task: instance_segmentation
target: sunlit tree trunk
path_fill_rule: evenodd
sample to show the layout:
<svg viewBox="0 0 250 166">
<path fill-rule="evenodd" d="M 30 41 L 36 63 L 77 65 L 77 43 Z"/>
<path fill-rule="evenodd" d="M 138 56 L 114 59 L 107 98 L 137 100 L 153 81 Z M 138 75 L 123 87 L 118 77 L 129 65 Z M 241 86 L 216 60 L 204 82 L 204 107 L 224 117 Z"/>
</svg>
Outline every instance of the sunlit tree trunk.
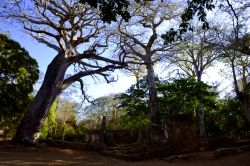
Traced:
<svg viewBox="0 0 250 166">
<path fill-rule="evenodd" d="M 198 107 L 199 123 L 199 135 L 200 137 L 204 137 L 208 134 L 206 132 L 205 121 L 205 114 L 203 108 L 202 102 L 201 99 L 198 99 Z M 197 72 L 197 82 L 199 82 L 200 84 L 201 80 L 201 72 Z"/>
<path fill-rule="evenodd" d="M 64 56 L 61 56 L 61 54 L 58 54 L 53 60 L 48 67 L 45 76 L 44 81 L 41 87 L 35 97 L 34 101 L 30 107 L 28 113 L 26 113 L 24 118 L 22 120 L 20 125 L 17 130 L 16 134 L 14 138 L 14 142 L 18 143 L 19 142 L 35 142 L 38 136 L 39 131 L 43 122 L 49 112 L 50 108 L 50 107 L 60 93 L 61 93 L 62 89 L 61 85 L 64 78 L 64 75 L 68 66 L 64 64 Z"/>
<path fill-rule="evenodd" d="M 156 124 L 157 122 L 157 116 L 158 112 L 157 103 L 157 93 L 155 79 L 155 75 L 153 67 L 151 63 L 150 63 L 146 65 L 147 71 L 147 78 L 149 91 L 150 109 L 150 114 L 151 122 Z"/>
<path fill-rule="evenodd" d="M 66 123 L 64 121 L 63 127 L 62 140 L 63 142 L 65 139 L 65 129 Z"/>
</svg>

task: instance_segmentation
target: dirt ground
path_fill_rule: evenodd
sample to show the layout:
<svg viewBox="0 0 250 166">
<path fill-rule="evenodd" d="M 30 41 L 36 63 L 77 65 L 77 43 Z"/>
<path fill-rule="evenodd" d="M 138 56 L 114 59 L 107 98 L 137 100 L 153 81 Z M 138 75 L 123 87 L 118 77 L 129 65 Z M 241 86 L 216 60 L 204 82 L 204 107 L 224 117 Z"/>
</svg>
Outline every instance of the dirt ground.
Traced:
<svg viewBox="0 0 250 166">
<path fill-rule="evenodd" d="M 85 151 L 79 151 L 67 149 L 63 149 L 50 147 L 44 147 L 40 148 L 34 147 L 26 147 L 4 146 L 0 146 L 0 165 L 69 165 L 92 166 L 103 166 L 107 165 L 118 166 L 185 166 L 223 166 L 250 166 L 250 152 L 247 152 L 231 156 L 229 156 L 217 159 L 211 159 L 211 152 L 206 152 L 191 154 L 192 157 L 188 159 L 176 159 L 174 158 L 170 160 L 165 158 L 159 159 L 154 159 L 142 161 L 132 162 L 120 160 L 108 157 L 95 152 Z"/>
</svg>

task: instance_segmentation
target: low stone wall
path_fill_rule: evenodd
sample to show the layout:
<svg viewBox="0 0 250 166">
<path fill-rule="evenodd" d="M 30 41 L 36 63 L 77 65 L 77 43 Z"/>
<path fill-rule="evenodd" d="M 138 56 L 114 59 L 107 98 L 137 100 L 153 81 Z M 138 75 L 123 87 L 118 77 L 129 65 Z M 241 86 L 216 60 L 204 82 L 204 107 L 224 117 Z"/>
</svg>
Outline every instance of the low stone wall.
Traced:
<svg viewBox="0 0 250 166">
<path fill-rule="evenodd" d="M 172 117 L 168 123 L 167 124 L 169 137 L 167 143 L 173 148 L 174 152 L 179 153 L 187 152 L 191 152 L 196 151 L 198 146 L 197 142 L 197 138 L 195 125 L 191 118 L 189 116 L 181 115 L 177 115 L 173 117 Z"/>
<path fill-rule="evenodd" d="M 85 138 L 85 142 L 90 143 L 98 144 L 99 143 L 103 143 L 107 145 L 108 146 L 115 146 L 118 144 L 126 144 L 136 142 L 137 138 L 137 135 L 132 135 L 126 130 L 109 130 L 104 132 L 100 130 L 94 130 L 86 134 Z"/>
<path fill-rule="evenodd" d="M 89 132 L 85 135 L 85 137 L 84 142 L 89 143 L 100 143 L 101 141 L 101 131 L 99 130 L 94 130 Z"/>
<path fill-rule="evenodd" d="M 101 144 L 85 143 L 70 142 L 66 141 L 56 140 L 47 140 L 45 141 L 41 141 L 47 144 L 49 146 L 61 148 L 66 148 L 78 150 L 97 151 L 101 151 L 103 150 L 103 146 Z"/>
</svg>

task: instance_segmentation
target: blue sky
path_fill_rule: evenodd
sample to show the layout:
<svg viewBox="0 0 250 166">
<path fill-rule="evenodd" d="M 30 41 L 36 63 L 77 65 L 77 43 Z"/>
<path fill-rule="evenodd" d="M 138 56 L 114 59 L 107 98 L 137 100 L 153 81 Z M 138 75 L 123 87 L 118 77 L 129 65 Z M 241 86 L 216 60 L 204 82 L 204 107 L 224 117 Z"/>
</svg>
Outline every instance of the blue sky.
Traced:
<svg viewBox="0 0 250 166">
<path fill-rule="evenodd" d="M 13 24 L 2 22 L 0 25 L 0 31 L 6 33 L 14 40 L 20 43 L 20 45 L 26 49 L 33 58 L 37 60 L 39 66 L 39 70 L 43 73 L 45 73 L 48 65 L 52 60 L 57 53 L 52 49 L 48 47 L 43 44 L 39 43 L 21 29 L 21 27 L 13 26 Z M 87 79 L 86 84 L 85 86 L 87 90 L 87 95 L 88 93 L 91 97 L 95 98 L 110 94 L 115 93 L 125 92 L 131 85 L 131 84 L 135 83 L 135 79 L 132 77 L 127 76 L 123 73 L 117 72 L 114 73 L 115 78 L 118 78 L 118 81 L 114 83 L 108 84 L 103 80 L 101 79 L 96 81 L 86 77 L 85 81 Z"/>
<path fill-rule="evenodd" d="M 0 30 L 7 34 L 14 40 L 20 43 L 21 46 L 25 48 L 34 59 L 36 59 L 39 65 L 39 70 L 45 73 L 47 66 L 56 54 L 56 52 L 48 47 L 44 45 L 39 43 L 27 34 L 26 34 L 19 28 L 15 26 L 11 26 L 8 22 L 7 24 L 4 23 L 0 25 Z"/>
</svg>

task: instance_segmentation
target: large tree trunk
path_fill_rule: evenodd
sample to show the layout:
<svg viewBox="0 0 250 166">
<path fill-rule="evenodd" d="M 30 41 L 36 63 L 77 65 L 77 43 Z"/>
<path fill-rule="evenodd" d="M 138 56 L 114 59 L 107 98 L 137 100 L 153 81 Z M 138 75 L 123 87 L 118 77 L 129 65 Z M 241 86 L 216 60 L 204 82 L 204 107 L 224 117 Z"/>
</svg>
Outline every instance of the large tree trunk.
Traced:
<svg viewBox="0 0 250 166">
<path fill-rule="evenodd" d="M 237 97 L 239 100 L 241 106 L 244 110 L 244 113 L 248 121 L 250 122 L 250 101 L 249 90 L 249 86 L 247 81 L 246 72 L 246 67 L 244 67 L 242 68 L 243 74 L 242 82 L 243 86 L 243 90 L 241 91 L 239 90 L 238 85 L 238 81 L 236 76 L 235 65 L 234 59 L 232 59 L 231 62 L 231 67 L 233 76 L 234 86 Z"/>
<path fill-rule="evenodd" d="M 199 134 L 200 137 L 205 137 L 206 135 L 205 121 L 205 117 L 203 107 L 201 101 L 199 101 L 198 107 L 199 121 L 199 131 L 200 129 Z"/>
<path fill-rule="evenodd" d="M 198 103 L 198 107 L 199 123 L 199 136 L 202 137 L 206 137 L 206 133 L 205 122 L 205 116 L 202 103 L 201 100 L 202 99 L 199 99 Z M 200 84 L 201 80 L 201 75 L 198 71 L 197 76 L 197 82 L 199 82 Z"/>
<path fill-rule="evenodd" d="M 155 75 L 153 67 L 151 62 L 151 58 L 150 60 L 149 58 L 148 63 L 146 66 L 147 72 L 147 80 L 149 92 L 149 98 L 150 114 L 150 118 L 151 122 L 149 126 L 148 141 L 151 142 L 159 142 L 158 137 L 157 129 L 156 128 L 158 127 L 157 122 L 157 116 L 158 112 L 157 105 L 157 93 L 155 81 Z"/>
<path fill-rule="evenodd" d="M 147 69 L 147 78 L 149 91 L 150 107 L 150 114 L 151 122 L 157 124 L 157 116 L 158 112 L 157 103 L 157 93 L 155 79 L 155 75 L 153 67 L 151 63 L 148 63 L 146 67 Z"/>
<path fill-rule="evenodd" d="M 248 93 L 238 92 L 237 95 L 240 102 L 242 109 L 243 107 L 244 113 L 248 121 L 250 122 L 250 100 L 249 95 Z"/>
<path fill-rule="evenodd" d="M 65 62 L 65 59 L 63 55 L 59 54 L 53 59 L 53 60 L 48 67 L 45 76 L 43 83 L 35 97 L 33 102 L 30 107 L 27 113 L 26 113 L 19 126 L 15 136 L 13 140 L 16 143 L 35 143 L 39 135 L 39 131 L 43 122 L 47 115 L 50 109 L 50 107 L 54 101 L 61 92 L 62 90 L 62 84 L 64 77 L 66 71 L 68 66 Z"/>
</svg>

